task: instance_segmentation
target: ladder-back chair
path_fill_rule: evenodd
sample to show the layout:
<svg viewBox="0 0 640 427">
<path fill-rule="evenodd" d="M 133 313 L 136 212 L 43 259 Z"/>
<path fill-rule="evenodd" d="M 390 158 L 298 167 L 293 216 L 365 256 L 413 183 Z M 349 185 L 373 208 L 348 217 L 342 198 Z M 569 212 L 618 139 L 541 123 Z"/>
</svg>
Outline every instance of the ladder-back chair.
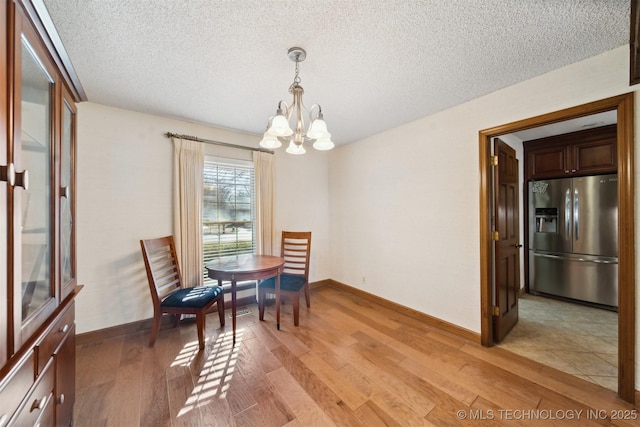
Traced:
<svg viewBox="0 0 640 427">
<path fill-rule="evenodd" d="M 281 238 L 281 255 L 285 260 L 283 271 L 280 277 L 280 290 L 281 296 L 291 300 L 293 305 L 294 325 L 298 327 L 299 319 L 300 294 L 304 292 L 307 307 L 310 308 L 310 293 L 308 280 L 309 274 L 310 253 L 311 241 L 311 232 L 303 232 L 283 231 Z M 275 278 L 270 278 L 263 281 L 258 285 L 259 319 L 264 320 L 265 301 L 266 295 L 275 293 Z"/>
<path fill-rule="evenodd" d="M 173 321 L 175 327 L 183 314 L 191 314 L 196 316 L 199 349 L 204 349 L 204 338 L 206 318 L 206 314 L 216 302 L 221 326 L 225 325 L 224 312 L 224 295 L 222 286 L 184 287 L 177 258 L 173 235 L 154 239 L 140 240 L 141 247 L 153 303 L 154 314 L 149 346 L 154 345 L 160 327 L 162 315 L 166 313 L 174 316 Z"/>
</svg>

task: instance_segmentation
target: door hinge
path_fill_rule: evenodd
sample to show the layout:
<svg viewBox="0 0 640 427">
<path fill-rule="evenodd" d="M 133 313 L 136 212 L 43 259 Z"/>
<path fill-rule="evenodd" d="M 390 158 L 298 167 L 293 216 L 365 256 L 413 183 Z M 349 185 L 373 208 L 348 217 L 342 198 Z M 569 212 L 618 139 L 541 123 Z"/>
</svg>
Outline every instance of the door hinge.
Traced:
<svg viewBox="0 0 640 427">
<path fill-rule="evenodd" d="M 497 231 L 493 231 L 492 234 L 492 240 L 497 241 L 499 241 L 500 237 L 499 236 L 499 232 Z"/>
<path fill-rule="evenodd" d="M 498 166 L 499 161 L 498 160 L 498 156 L 496 155 L 492 155 L 490 161 L 493 166 Z"/>
<path fill-rule="evenodd" d="M 500 313 L 500 310 L 498 306 L 492 306 L 492 315 L 495 317 L 499 317 Z"/>
</svg>

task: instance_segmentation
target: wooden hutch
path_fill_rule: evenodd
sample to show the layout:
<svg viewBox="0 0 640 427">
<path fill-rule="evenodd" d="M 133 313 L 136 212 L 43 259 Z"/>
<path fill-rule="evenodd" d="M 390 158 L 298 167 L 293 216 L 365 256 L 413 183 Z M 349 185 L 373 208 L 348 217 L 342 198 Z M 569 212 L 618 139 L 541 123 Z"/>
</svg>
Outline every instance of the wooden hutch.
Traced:
<svg viewBox="0 0 640 427">
<path fill-rule="evenodd" d="M 72 424 L 75 395 L 75 321 L 74 300 L 81 287 L 76 280 L 75 220 L 76 190 L 75 170 L 76 126 L 76 103 L 87 99 L 42 0 L 1 0 L 0 13 L 3 29 L 0 33 L 0 106 L 2 119 L 0 125 L 0 265 L 5 266 L 0 271 L 0 426 L 63 426 Z"/>
</svg>

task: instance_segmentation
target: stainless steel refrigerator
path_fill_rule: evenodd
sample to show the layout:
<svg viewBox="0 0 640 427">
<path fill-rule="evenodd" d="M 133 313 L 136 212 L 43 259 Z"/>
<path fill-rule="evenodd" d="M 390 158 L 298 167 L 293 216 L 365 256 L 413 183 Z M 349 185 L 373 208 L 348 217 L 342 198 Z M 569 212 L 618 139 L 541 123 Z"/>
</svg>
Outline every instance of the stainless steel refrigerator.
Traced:
<svg viewBox="0 0 640 427">
<path fill-rule="evenodd" d="M 529 206 L 529 288 L 531 292 L 552 295 L 600 305 L 610 309 L 618 309 L 618 215 L 617 174 L 543 180 L 529 182 L 528 190 Z"/>
</svg>

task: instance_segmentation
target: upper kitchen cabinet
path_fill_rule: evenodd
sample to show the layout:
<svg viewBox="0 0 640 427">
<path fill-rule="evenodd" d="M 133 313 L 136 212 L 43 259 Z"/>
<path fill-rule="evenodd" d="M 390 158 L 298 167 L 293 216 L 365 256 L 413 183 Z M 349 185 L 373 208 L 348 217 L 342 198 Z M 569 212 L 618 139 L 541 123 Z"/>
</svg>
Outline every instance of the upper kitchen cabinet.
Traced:
<svg viewBox="0 0 640 427">
<path fill-rule="evenodd" d="M 0 274 L 0 425 L 68 425 L 72 423 L 75 383 L 75 297 L 82 287 L 76 280 L 75 218 L 76 214 L 76 131 L 77 123 L 76 102 L 85 101 L 86 97 L 57 34 L 42 0 L 0 0 L 0 19 L 3 24 L 0 43 L 0 117 L 0 235 L 8 237 L 0 242 L 0 261 L 6 266 Z"/>
<path fill-rule="evenodd" d="M 581 176 L 598 174 L 613 173 L 617 172 L 617 145 L 616 124 L 549 137 L 524 142 L 524 149 L 527 166 L 526 179 L 540 179 L 557 178 L 569 176 Z"/>
</svg>

